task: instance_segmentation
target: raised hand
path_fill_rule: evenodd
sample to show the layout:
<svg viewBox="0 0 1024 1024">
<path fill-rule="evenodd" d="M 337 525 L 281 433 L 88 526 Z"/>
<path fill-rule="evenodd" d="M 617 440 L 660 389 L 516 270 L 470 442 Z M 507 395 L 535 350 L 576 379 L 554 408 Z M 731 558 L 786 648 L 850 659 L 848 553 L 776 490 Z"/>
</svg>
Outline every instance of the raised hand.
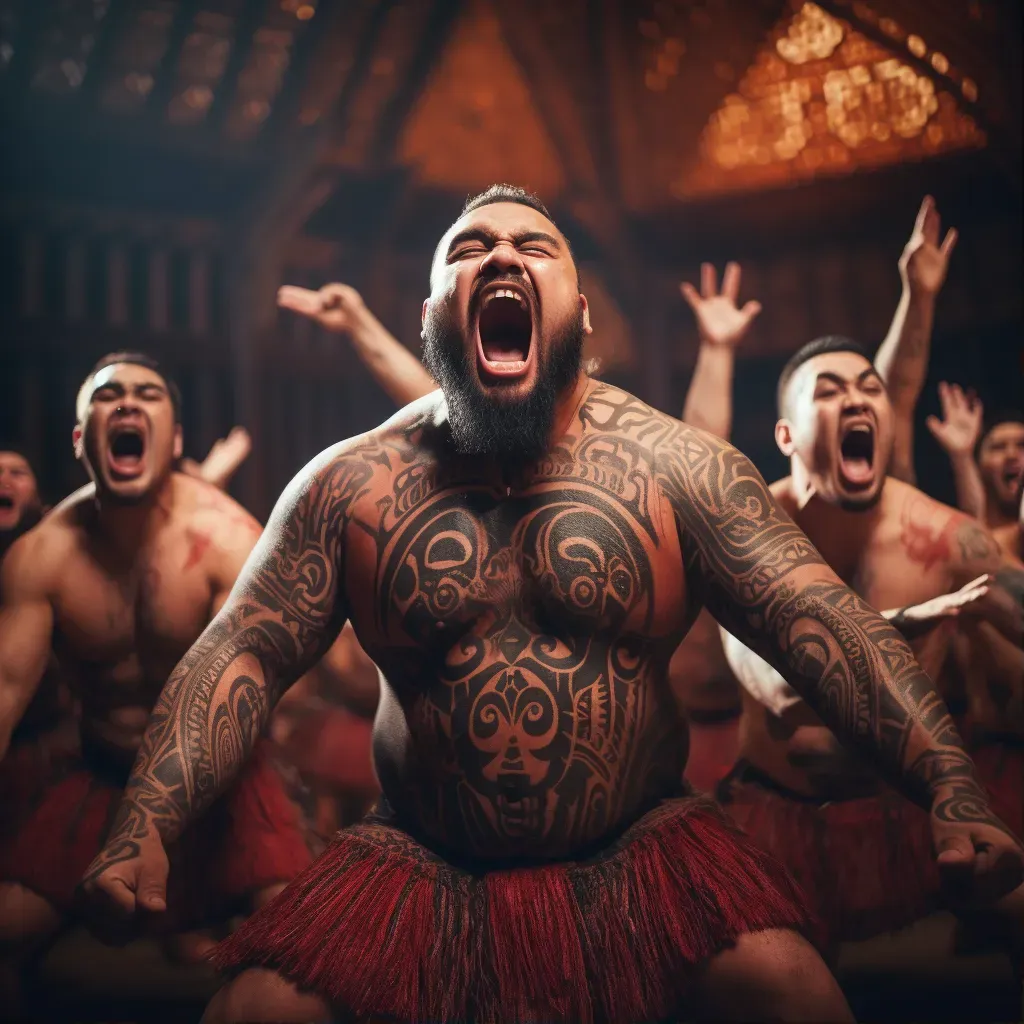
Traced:
<svg viewBox="0 0 1024 1024">
<path fill-rule="evenodd" d="M 945 280 L 949 259 L 957 240 L 958 234 L 955 228 L 949 228 L 940 246 L 939 240 L 941 221 L 933 198 L 926 195 L 921 206 L 911 236 L 904 249 L 899 262 L 900 273 L 905 285 L 913 292 L 933 296 L 937 295 Z"/>
<path fill-rule="evenodd" d="M 927 418 L 926 425 L 938 442 L 951 456 L 972 454 L 981 432 L 983 413 L 982 403 L 972 391 L 965 392 L 959 385 L 939 382 L 939 393 L 942 415 L 941 420 L 933 415 Z"/>
<path fill-rule="evenodd" d="M 749 301 L 741 308 L 737 307 L 741 276 L 740 265 L 731 261 L 726 267 L 722 282 L 722 290 L 718 293 L 716 269 L 709 262 L 701 265 L 701 290 L 700 295 L 691 284 L 685 282 L 680 285 L 682 295 L 695 314 L 701 341 L 708 345 L 733 347 L 744 337 L 752 322 L 762 309 L 758 301 Z"/>
<path fill-rule="evenodd" d="M 333 282 L 317 290 L 313 290 L 292 286 L 284 286 L 279 289 L 277 299 L 279 307 L 291 310 L 316 321 L 329 330 L 347 334 L 355 329 L 366 316 L 368 311 L 359 293 L 349 285 Z"/>
</svg>

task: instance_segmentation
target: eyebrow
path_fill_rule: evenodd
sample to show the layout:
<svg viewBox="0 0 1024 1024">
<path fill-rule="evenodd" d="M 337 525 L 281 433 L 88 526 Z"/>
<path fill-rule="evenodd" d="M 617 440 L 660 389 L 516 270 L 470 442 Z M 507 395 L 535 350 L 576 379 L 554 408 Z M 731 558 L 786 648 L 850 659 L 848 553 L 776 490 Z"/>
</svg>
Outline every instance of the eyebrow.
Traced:
<svg viewBox="0 0 1024 1024">
<path fill-rule="evenodd" d="M 835 384 L 839 386 L 844 386 L 848 383 L 845 378 L 835 373 L 828 371 L 822 371 L 817 374 L 815 381 L 816 385 L 824 380 Z M 856 383 L 861 383 L 869 377 L 876 377 L 881 383 L 881 378 L 876 368 L 872 366 L 862 371 L 856 378 Z"/>
<path fill-rule="evenodd" d="M 488 229 L 480 228 L 467 228 L 454 235 L 447 246 L 447 255 L 451 255 L 452 251 L 460 244 L 467 241 L 478 241 L 492 246 L 497 239 L 497 235 Z M 542 241 L 548 243 L 558 250 L 562 248 L 561 242 L 554 236 L 543 231 L 530 230 L 511 234 L 512 243 L 517 247 L 532 241 Z"/>
<path fill-rule="evenodd" d="M 111 380 L 100 384 L 94 387 L 92 394 L 93 396 L 102 390 L 109 389 L 121 394 L 125 394 L 128 390 L 124 384 L 118 381 Z M 130 386 L 135 392 L 151 389 L 157 390 L 164 394 L 168 394 L 167 389 L 160 383 L 156 381 L 145 381 Z"/>
</svg>

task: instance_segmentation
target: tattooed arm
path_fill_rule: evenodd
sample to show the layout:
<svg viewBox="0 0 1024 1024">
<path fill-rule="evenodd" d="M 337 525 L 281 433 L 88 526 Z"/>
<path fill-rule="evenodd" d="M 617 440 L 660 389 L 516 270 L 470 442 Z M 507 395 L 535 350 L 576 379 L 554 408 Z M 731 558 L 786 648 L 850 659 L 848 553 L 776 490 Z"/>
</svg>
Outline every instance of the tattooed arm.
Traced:
<svg viewBox="0 0 1024 1024">
<path fill-rule="evenodd" d="M 958 516 L 959 522 L 953 533 L 951 548 L 952 581 L 954 586 L 961 585 L 963 580 L 985 574 L 991 575 L 991 599 L 986 602 L 984 618 L 1009 641 L 1019 647 L 1024 647 L 1024 565 L 1004 553 L 991 533 L 975 520 Z"/>
<path fill-rule="evenodd" d="M 86 873 L 84 890 L 130 913 L 138 900 L 146 909 L 163 910 L 167 865 L 164 849 L 233 780 L 245 761 L 282 693 L 318 660 L 337 635 L 346 617 L 340 586 L 342 575 L 340 546 L 346 512 L 353 495 L 370 471 L 363 461 L 334 448 L 303 470 L 286 490 L 223 608 L 169 677 L 153 712 L 118 814 L 104 848 Z"/>
<path fill-rule="evenodd" d="M 929 809 L 941 865 L 960 872 L 971 867 L 1001 893 L 1018 885 L 1023 871 L 1019 847 L 988 807 L 987 799 L 946 708 L 898 631 L 840 581 L 776 501 L 753 465 L 735 448 L 704 432 L 681 426 L 671 447 L 659 456 L 660 483 L 675 510 L 690 586 L 728 630 L 771 663 L 843 741 L 858 749 L 908 796 Z M 992 871 L 998 857 L 1000 872 Z"/>
</svg>

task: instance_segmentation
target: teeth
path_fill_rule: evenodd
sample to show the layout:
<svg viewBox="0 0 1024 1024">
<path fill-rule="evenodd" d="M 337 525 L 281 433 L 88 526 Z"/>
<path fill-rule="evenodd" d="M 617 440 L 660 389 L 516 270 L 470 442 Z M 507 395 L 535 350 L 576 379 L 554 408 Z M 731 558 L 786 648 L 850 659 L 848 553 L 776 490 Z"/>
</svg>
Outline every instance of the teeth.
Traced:
<svg viewBox="0 0 1024 1024">
<path fill-rule="evenodd" d="M 516 300 L 522 306 L 526 304 L 523 298 L 518 292 L 509 289 L 498 289 L 488 295 L 485 302 L 485 306 L 495 299 L 502 298 L 508 298 Z"/>
</svg>

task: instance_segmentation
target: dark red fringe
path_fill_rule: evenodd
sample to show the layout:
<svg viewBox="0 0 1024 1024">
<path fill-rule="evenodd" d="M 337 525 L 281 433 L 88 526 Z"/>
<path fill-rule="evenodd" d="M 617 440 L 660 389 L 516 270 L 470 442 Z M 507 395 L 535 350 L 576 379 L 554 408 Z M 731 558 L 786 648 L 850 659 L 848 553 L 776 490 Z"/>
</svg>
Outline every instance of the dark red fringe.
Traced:
<svg viewBox="0 0 1024 1024">
<path fill-rule="evenodd" d="M 474 875 L 443 862 L 398 829 L 373 819 L 340 833 L 325 855 L 214 952 L 214 963 L 232 973 L 253 966 L 267 966 L 328 1000 L 339 1014 L 356 1017 L 376 1015 L 417 1022 L 488 1020 L 627 1024 L 672 1019 L 686 1007 L 695 966 L 735 942 L 740 934 L 771 928 L 808 929 L 799 893 L 780 866 L 764 855 L 706 799 L 684 798 L 666 802 L 642 819 L 598 859 Z"/>
<path fill-rule="evenodd" d="M 829 947 L 841 941 L 857 941 L 905 927 L 940 907 L 940 877 L 933 852 L 929 814 L 890 789 L 872 797 L 819 804 L 785 794 L 751 779 L 751 773 L 741 766 L 717 791 L 726 811 L 765 851 L 781 862 L 804 892 L 809 906 L 826 929 Z"/>
<path fill-rule="evenodd" d="M 1002 740 L 994 738 L 979 738 L 972 744 L 971 755 L 975 763 L 979 777 L 989 793 L 992 808 L 1004 823 L 1019 837 L 1024 838 L 1024 740 Z"/>
</svg>

